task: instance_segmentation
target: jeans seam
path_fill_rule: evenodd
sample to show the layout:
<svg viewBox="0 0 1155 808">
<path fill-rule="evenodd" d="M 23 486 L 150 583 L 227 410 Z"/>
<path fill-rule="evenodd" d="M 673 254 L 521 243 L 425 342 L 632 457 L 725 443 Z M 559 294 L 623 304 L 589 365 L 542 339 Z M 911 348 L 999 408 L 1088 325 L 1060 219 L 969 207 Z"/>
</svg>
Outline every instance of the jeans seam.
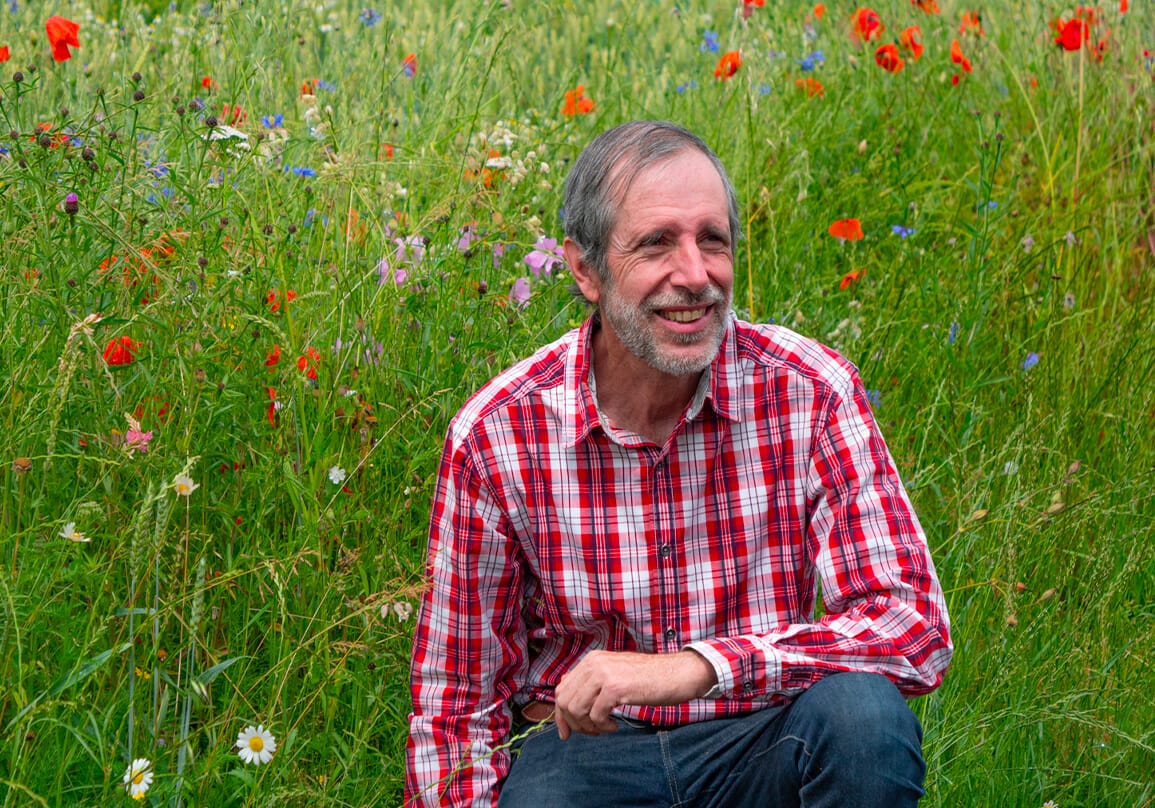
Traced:
<svg viewBox="0 0 1155 808">
<path fill-rule="evenodd" d="M 672 808 L 676 808 L 682 804 L 679 786 L 675 769 L 669 751 L 669 733 L 661 730 L 658 735 L 663 766 L 669 791 L 671 796 Z"/>
</svg>

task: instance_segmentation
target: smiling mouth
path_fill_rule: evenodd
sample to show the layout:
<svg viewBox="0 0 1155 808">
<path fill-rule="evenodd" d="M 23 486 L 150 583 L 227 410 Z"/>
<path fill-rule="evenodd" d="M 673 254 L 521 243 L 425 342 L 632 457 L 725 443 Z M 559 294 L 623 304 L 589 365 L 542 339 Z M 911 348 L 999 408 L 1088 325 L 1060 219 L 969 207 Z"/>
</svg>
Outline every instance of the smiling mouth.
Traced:
<svg viewBox="0 0 1155 808">
<path fill-rule="evenodd" d="M 679 323 L 688 323 L 693 322 L 705 316 L 709 308 L 703 308 L 699 309 L 671 311 L 661 310 L 655 312 L 664 319 Z"/>
</svg>

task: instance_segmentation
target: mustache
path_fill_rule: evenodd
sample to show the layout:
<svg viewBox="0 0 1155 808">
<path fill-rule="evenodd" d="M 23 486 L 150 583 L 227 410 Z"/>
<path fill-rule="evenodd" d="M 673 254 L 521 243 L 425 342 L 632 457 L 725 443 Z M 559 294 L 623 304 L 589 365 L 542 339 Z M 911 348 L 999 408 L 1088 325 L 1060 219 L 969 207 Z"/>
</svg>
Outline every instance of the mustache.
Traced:
<svg viewBox="0 0 1155 808">
<path fill-rule="evenodd" d="M 650 312 L 676 307 L 689 307 L 706 306 L 727 303 L 727 296 L 719 286 L 711 284 L 698 293 L 676 293 L 672 292 L 658 293 L 646 299 L 643 305 L 644 309 Z"/>
</svg>

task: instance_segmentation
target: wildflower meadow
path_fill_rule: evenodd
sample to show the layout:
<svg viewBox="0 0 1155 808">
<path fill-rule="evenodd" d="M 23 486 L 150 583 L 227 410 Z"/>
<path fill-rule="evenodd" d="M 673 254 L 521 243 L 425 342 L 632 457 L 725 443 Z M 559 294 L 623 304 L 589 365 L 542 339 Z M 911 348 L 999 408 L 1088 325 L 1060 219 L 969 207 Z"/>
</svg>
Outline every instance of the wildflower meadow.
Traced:
<svg viewBox="0 0 1155 808">
<path fill-rule="evenodd" d="M 672 119 L 700 133 L 728 165 L 741 201 L 745 234 L 737 249 L 734 307 L 744 319 L 779 322 L 839 349 L 857 365 L 929 538 L 952 618 L 956 658 L 941 689 L 912 703 L 925 728 L 927 806 L 1148 806 L 1155 802 L 1155 11 L 1148 2 L 877 0 L 872 4 L 747 0 L 482 0 L 478 2 L 6 0 L 0 10 L 0 368 L 0 694 L 0 805 L 399 805 L 401 798 L 413 613 L 422 584 L 429 501 L 447 420 L 483 381 L 585 318 L 560 256 L 562 184 L 572 160 L 597 132 L 634 117 Z"/>
</svg>

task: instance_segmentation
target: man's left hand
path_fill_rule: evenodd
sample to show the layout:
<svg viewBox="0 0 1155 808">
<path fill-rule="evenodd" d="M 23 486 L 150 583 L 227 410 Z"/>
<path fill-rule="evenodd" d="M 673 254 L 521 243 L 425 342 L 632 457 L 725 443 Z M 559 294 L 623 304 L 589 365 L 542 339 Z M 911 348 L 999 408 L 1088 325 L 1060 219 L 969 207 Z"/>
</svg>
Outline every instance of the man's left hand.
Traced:
<svg viewBox="0 0 1155 808">
<path fill-rule="evenodd" d="M 562 678 L 555 691 L 556 704 L 555 717 L 561 739 L 566 740 L 574 732 L 592 735 L 614 731 L 617 726 L 611 715 L 612 710 L 622 705 L 674 705 L 702 696 L 716 684 L 716 674 L 705 658 L 693 651 L 684 651 L 672 654 L 650 654 L 596 650 L 588 653 Z"/>
</svg>

